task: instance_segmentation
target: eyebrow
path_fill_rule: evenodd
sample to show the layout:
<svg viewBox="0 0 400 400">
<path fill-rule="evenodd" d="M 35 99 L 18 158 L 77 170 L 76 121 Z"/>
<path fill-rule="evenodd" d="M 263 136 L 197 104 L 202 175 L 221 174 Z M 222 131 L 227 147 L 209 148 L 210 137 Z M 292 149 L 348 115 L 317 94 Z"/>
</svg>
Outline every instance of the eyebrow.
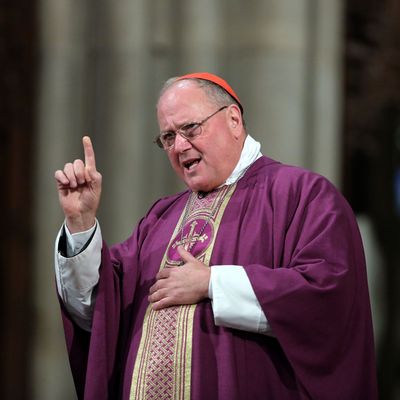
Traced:
<svg viewBox="0 0 400 400">
<path fill-rule="evenodd" d="M 176 130 L 179 130 L 188 125 L 196 124 L 200 124 L 199 123 L 198 121 L 191 121 L 184 123 L 178 126 L 175 130 L 171 129 L 160 131 L 161 134 L 166 133 L 176 133 Z"/>
</svg>

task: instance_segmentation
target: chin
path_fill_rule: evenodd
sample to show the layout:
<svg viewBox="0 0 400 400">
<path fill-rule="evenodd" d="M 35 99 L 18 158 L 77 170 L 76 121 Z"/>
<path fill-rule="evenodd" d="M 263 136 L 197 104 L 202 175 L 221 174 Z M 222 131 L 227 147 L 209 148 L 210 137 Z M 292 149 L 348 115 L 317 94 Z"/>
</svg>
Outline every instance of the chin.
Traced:
<svg viewBox="0 0 400 400">
<path fill-rule="evenodd" d="M 214 189 L 218 187 L 220 184 L 213 184 L 212 182 L 208 182 L 192 180 L 189 180 L 185 182 L 189 189 L 193 191 L 194 192 L 209 192 Z"/>
</svg>

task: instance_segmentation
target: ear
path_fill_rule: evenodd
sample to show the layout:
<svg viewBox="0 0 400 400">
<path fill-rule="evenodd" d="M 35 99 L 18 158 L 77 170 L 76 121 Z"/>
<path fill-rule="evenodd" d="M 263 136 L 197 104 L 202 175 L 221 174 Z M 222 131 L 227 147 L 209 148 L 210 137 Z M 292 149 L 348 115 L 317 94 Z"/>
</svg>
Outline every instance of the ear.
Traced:
<svg viewBox="0 0 400 400">
<path fill-rule="evenodd" d="M 242 135 L 243 131 L 243 125 L 241 112 L 239 107 L 235 104 L 231 104 L 228 109 L 227 115 L 228 119 L 228 123 L 230 128 L 236 139 L 237 139 Z"/>
</svg>

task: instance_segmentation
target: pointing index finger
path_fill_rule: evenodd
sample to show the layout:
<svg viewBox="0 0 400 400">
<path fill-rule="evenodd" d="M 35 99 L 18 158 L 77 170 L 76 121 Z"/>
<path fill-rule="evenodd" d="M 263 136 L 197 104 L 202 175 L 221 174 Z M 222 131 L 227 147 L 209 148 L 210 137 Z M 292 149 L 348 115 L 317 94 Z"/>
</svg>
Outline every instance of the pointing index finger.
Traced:
<svg viewBox="0 0 400 400">
<path fill-rule="evenodd" d="M 96 170 L 95 155 L 93 147 L 91 140 L 89 136 L 84 136 L 82 140 L 84 149 L 85 166 L 91 169 Z"/>
</svg>

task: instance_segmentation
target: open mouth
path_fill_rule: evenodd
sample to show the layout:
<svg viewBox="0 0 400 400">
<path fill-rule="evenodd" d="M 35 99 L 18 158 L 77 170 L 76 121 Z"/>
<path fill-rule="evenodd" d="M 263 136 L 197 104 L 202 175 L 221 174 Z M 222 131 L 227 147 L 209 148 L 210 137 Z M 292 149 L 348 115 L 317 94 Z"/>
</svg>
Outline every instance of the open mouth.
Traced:
<svg viewBox="0 0 400 400">
<path fill-rule="evenodd" d="M 191 159 L 184 162 L 182 164 L 185 169 L 189 171 L 195 168 L 199 163 L 201 159 L 199 158 L 195 158 L 197 159 Z"/>
</svg>

